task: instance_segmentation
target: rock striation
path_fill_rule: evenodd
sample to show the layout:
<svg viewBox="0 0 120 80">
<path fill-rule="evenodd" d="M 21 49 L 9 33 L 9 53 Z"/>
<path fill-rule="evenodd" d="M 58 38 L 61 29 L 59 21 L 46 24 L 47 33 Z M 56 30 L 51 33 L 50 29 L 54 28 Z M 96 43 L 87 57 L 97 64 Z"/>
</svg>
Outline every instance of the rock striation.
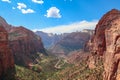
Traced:
<svg viewBox="0 0 120 80">
<path fill-rule="evenodd" d="M 89 50 L 94 54 L 96 54 L 100 56 L 104 56 L 104 62 L 103 60 L 104 66 L 104 80 L 120 80 L 120 11 L 115 9 L 112 9 L 112 10 L 105 14 L 101 19 L 96 26 L 95 31 L 95 33 L 92 39 L 91 38 L 91 42 L 90 40 L 88 44 L 90 46 Z"/>
</svg>

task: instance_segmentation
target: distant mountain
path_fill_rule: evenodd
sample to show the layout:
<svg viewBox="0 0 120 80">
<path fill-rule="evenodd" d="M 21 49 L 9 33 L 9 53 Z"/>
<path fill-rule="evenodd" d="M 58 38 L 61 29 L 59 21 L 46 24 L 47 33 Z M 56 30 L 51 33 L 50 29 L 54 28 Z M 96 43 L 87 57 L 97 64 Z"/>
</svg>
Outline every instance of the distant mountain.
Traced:
<svg viewBox="0 0 120 80">
<path fill-rule="evenodd" d="M 49 48 L 59 41 L 60 40 L 65 36 L 68 34 L 59 34 L 47 33 L 40 31 L 36 31 L 35 34 L 36 34 L 42 38 L 43 43 L 45 47 L 45 48 Z"/>
<path fill-rule="evenodd" d="M 33 34 L 35 33 L 21 26 L 17 27 L 12 26 L 7 23 L 1 16 L 0 18 L 0 24 L 7 30 L 9 39 L 9 45 L 14 56 L 15 61 L 15 65 L 16 64 L 27 66 L 30 66 L 28 65 L 34 62 L 36 62 L 36 57 L 38 57 L 38 55 L 36 54 L 42 53 L 46 55 L 47 55 L 44 48 L 43 44 L 40 37 L 35 34 Z"/>
<path fill-rule="evenodd" d="M 64 54 L 65 54 L 65 55 L 72 51 L 74 51 L 79 49 L 83 49 L 85 44 L 91 37 L 94 32 L 94 30 L 89 31 L 91 30 L 89 30 L 87 33 L 87 29 L 85 33 L 84 31 L 82 32 L 74 32 L 70 33 L 65 36 L 54 45 L 49 49 L 50 52 L 57 55 L 61 54 L 59 55 Z"/>
</svg>

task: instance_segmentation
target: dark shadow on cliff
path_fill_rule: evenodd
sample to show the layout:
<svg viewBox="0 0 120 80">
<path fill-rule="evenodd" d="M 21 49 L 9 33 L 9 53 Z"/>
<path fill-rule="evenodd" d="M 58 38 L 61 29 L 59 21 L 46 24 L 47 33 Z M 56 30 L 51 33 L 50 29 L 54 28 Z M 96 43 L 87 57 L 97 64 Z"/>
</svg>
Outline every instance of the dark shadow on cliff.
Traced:
<svg viewBox="0 0 120 80">
<path fill-rule="evenodd" d="M 15 75 L 16 74 L 15 67 L 13 68 L 9 68 L 6 72 L 2 72 L 4 73 L 0 76 L 0 80 L 16 80 Z"/>
</svg>

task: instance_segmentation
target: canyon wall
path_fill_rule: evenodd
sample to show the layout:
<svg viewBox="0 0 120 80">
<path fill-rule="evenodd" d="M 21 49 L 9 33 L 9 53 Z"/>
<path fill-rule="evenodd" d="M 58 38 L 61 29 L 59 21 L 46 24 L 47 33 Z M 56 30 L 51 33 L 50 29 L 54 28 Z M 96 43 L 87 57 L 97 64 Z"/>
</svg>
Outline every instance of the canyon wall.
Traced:
<svg viewBox="0 0 120 80">
<path fill-rule="evenodd" d="M 101 19 L 96 26 L 95 31 L 95 33 L 93 37 L 89 42 L 88 44 L 89 46 L 89 50 L 90 50 L 92 54 L 102 56 L 104 60 L 103 59 L 104 69 L 104 74 L 103 76 L 104 80 L 120 80 L 120 11 L 115 9 L 112 9 L 112 10 L 105 14 Z"/>
<path fill-rule="evenodd" d="M 13 55 L 10 49 L 8 41 L 8 33 L 7 32 L 1 24 L 0 25 L 0 80 L 7 80 L 6 77 L 11 76 L 11 77 L 14 76 L 14 71 L 13 73 L 14 69 L 14 60 Z M 9 80 L 11 80 L 10 78 Z"/>
</svg>

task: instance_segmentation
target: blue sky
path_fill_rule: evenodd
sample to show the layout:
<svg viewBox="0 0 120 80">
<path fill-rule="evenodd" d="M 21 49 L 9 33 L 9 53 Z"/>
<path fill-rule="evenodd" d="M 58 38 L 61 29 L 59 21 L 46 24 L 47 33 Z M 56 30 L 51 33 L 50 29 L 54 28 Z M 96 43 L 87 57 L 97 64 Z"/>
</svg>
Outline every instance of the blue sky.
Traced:
<svg viewBox="0 0 120 80">
<path fill-rule="evenodd" d="M 17 26 L 19 26 L 21 25 L 31 30 L 41 30 L 47 32 L 59 33 L 77 31 L 75 30 L 89 29 L 87 28 L 93 29 L 100 18 L 108 11 L 114 8 L 119 9 L 120 11 L 120 0 L 0 0 L 0 16 L 1 16 L 6 19 L 6 21 L 10 24 Z"/>
</svg>

